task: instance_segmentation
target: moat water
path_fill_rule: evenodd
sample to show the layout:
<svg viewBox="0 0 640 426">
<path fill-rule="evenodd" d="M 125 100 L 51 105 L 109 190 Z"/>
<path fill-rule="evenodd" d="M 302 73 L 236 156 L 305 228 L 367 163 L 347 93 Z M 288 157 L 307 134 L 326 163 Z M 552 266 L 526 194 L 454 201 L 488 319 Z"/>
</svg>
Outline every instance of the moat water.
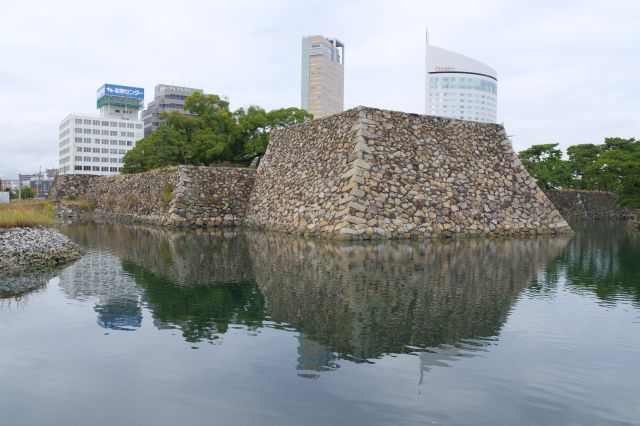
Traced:
<svg viewBox="0 0 640 426">
<path fill-rule="evenodd" d="M 226 232 L 170 232 L 162 229 L 89 224 L 62 227 L 63 232 L 86 249 L 84 258 L 58 270 L 0 279 L 0 425 L 566 425 L 640 425 L 640 237 L 618 224 L 574 224 L 575 236 L 503 240 L 469 240 L 410 242 L 345 243 L 307 240 L 277 234 Z"/>
</svg>

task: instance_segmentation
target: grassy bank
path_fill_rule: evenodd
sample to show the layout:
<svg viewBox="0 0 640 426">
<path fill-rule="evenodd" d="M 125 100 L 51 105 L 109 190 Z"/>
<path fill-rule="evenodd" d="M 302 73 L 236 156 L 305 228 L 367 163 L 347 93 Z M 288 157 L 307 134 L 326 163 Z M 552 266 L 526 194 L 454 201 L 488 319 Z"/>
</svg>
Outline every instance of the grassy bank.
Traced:
<svg viewBox="0 0 640 426">
<path fill-rule="evenodd" d="M 6 204 L 0 204 L 0 228 L 21 227 L 31 227 L 41 225 L 49 225 L 54 222 L 53 213 L 53 207 L 48 201 L 21 201 L 19 202 L 13 202 Z"/>
</svg>

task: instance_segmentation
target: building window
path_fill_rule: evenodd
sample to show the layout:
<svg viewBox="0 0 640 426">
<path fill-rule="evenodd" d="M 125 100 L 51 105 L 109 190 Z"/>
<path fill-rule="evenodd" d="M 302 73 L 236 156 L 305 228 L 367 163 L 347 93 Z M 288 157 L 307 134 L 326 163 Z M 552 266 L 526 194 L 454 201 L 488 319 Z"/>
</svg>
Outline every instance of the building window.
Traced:
<svg viewBox="0 0 640 426">
<path fill-rule="evenodd" d="M 111 149 L 110 152 L 112 154 L 117 154 L 118 150 L 116 149 Z"/>
<path fill-rule="evenodd" d="M 76 124 L 82 124 L 82 119 L 76 118 L 75 121 Z"/>
<path fill-rule="evenodd" d="M 100 130 L 98 129 L 93 129 L 93 134 L 96 135 L 100 135 Z"/>
<path fill-rule="evenodd" d="M 91 125 L 91 123 L 92 121 L 88 119 L 85 119 L 84 122 L 85 125 Z"/>
<path fill-rule="evenodd" d="M 116 167 L 110 167 L 109 170 L 111 172 L 118 172 L 118 168 Z"/>
<path fill-rule="evenodd" d="M 83 141 L 85 143 L 91 143 L 91 138 L 84 138 Z"/>
<path fill-rule="evenodd" d="M 109 122 L 107 121 L 101 121 L 101 125 L 104 126 L 109 126 Z"/>
<path fill-rule="evenodd" d="M 77 147 L 77 152 L 82 152 L 83 150 L 83 148 L 81 147 Z"/>
<path fill-rule="evenodd" d="M 93 125 L 98 126 L 100 125 L 100 121 L 98 120 L 93 120 L 92 123 Z"/>
<path fill-rule="evenodd" d="M 92 171 L 100 171 L 100 167 L 98 166 L 92 166 Z"/>
<path fill-rule="evenodd" d="M 117 136 L 117 131 L 110 131 L 110 136 Z"/>
<path fill-rule="evenodd" d="M 102 162 L 106 162 L 105 163 L 109 162 L 109 158 L 107 157 L 102 157 Z"/>
<path fill-rule="evenodd" d="M 134 124 L 132 123 L 127 123 L 127 128 L 134 128 Z"/>
<path fill-rule="evenodd" d="M 102 166 L 101 169 L 101 171 L 106 172 L 110 171 L 109 170 L 109 167 L 105 166 Z"/>
<path fill-rule="evenodd" d="M 107 154 L 109 153 L 109 149 L 107 148 L 102 148 L 101 151 L 101 153 L 105 153 Z"/>
<path fill-rule="evenodd" d="M 91 162 L 91 157 L 87 156 L 85 156 L 84 158 L 83 156 L 83 161 L 90 162 Z"/>
<path fill-rule="evenodd" d="M 75 156 L 75 161 L 82 161 L 82 156 Z"/>
<path fill-rule="evenodd" d="M 116 122 L 110 122 L 110 126 L 113 127 L 117 127 L 118 125 L 118 123 Z"/>
<path fill-rule="evenodd" d="M 89 147 L 84 147 L 83 150 L 85 152 L 91 152 L 91 148 Z"/>
<path fill-rule="evenodd" d="M 82 166 L 78 165 L 77 164 L 74 168 L 74 170 L 79 171 L 83 170 L 82 169 Z"/>
<path fill-rule="evenodd" d="M 75 141 L 76 143 L 80 143 L 84 140 L 80 137 L 75 137 Z"/>
<path fill-rule="evenodd" d="M 143 125 L 142 127 L 142 124 L 135 124 L 135 128 L 138 129 L 142 129 Z"/>
<path fill-rule="evenodd" d="M 126 128 L 127 123 L 121 122 L 120 124 L 119 122 L 119 127 L 122 128 Z"/>
<path fill-rule="evenodd" d="M 91 171 L 91 166 L 83 166 L 83 170 L 86 171 Z"/>
</svg>

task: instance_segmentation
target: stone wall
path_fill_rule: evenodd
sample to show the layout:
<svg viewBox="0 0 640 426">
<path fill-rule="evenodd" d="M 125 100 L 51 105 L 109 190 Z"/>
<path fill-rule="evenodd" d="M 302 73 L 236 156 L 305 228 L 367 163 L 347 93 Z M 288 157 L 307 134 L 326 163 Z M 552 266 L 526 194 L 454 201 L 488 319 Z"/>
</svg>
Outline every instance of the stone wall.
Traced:
<svg viewBox="0 0 640 426">
<path fill-rule="evenodd" d="M 634 216 L 633 209 L 621 207 L 617 204 L 618 197 L 614 192 L 600 191 L 574 190 L 547 190 L 545 193 L 553 203 L 565 219 L 570 220 L 576 219 L 587 220 L 625 220 Z"/>
<path fill-rule="evenodd" d="M 247 222 L 252 226 L 314 236 L 334 238 L 402 238 L 462 235 L 509 235 L 571 232 L 570 227 L 520 163 L 501 125 L 480 123 L 359 107 L 340 114 L 273 132 L 267 152 L 261 162 L 247 212 Z"/>
<path fill-rule="evenodd" d="M 112 221 L 135 223 L 146 223 L 173 226 L 205 227 L 210 226 L 239 226 L 243 221 L 247 203 L 254 180 L 255 170 L 251 169 L 181 166 L 135 174 L 126 174 L 107 176 L 83 175 L 62 175 L 57 177 L 49 196 L 50 201 L 56 202 L 66 199 L 77 199 L 88 200 L 93 204 L 95 217 Z"/>
</svg>

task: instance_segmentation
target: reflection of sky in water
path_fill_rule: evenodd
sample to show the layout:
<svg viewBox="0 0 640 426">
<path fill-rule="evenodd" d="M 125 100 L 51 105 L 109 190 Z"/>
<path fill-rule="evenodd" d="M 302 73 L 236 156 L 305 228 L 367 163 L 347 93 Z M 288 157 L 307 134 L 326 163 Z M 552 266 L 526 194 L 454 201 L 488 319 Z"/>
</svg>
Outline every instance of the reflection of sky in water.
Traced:
<svg viewBox="0 0 640 426">
<path fill-rule="evenodd" d="M 639 255 L 638 238 L 616 228 L 593 227 L 571 239 L 557 238 L 344 244 L 300 239 L 271 234 L 173 233 L 157 229 L 100 226 L 68 229 L 70 237 L 92 247 L 84 258 L 64 270 L 49 285 L 20 305 L 0 306 L 0 366 L 0 381 L 14 386 L 0 390 L 0 401 L 11 401 L 10 409 L 0 411 L 0 424 L 37 424 L 46 418 L 61 419 L 60 424 L 73 424 L 100 411 L 95 424 L 129 423 L 134 418 L 144 418 L 151 424 L 209 424 L 207 418 L 230 424 L 629 424 L 637 420 L 640 372 L 634 367 L 640 349 L 638 297 L 638 266 L 626 259 Z M 70 412 L 56 395 L 63 395 L 78 408 Z M 36 409 L 27 410 L 25 401 L 36 402 Z"/>
</svg>

